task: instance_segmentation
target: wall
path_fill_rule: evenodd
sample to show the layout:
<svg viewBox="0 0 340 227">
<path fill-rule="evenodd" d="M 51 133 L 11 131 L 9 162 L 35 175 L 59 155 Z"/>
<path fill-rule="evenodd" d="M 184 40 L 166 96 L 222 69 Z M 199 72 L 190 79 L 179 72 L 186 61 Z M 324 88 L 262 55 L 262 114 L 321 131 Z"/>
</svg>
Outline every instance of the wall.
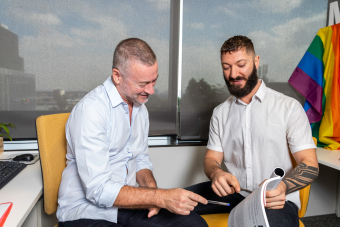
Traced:
<svg viewBox="0 0 340 227">
<path fill-rule="evenodd" d="M 179 146 L 177 147 L 164 147 L 150 148 L 149 153 L 151 160 L 154 165 L 154 174 L 159 188 L 165 188 L 186 187 L 198 183 L 203 182 L 208 180 L 203 171 L 203 161 L 206 149 L 205 146 Z M 323 165 L 320 165 L 320 174 L 316 181 L 312 184 L 307 211 L 305 217 L 309 216 L 329 214 L 335 213 L 337 183 L 339 178 L 338 175 L 338 171 Z"/>
</svg>

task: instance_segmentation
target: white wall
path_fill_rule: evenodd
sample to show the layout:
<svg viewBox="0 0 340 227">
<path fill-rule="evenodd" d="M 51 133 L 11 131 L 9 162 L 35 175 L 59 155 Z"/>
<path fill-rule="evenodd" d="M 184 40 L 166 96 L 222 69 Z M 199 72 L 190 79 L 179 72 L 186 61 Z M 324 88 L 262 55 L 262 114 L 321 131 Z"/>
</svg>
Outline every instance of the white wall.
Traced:
<svg viewBox="0 0 340 227">
<path fill-rule="evenodd" d="M 149 148 L 149 155 L 154 167 L 154 175 L 159 188 L 174 188 L 178 187 L 183 188 L 191 185 L 209 180 L 204 173 L 203 166 L 203 162 L 206 149 L 205 146 L 178 146 L 174 147 L 165 147 Z"/>
<path fill-rule="evenodd" d="M 178 146 L 174 147 L 165 147 L 149 148 L 149 154 L 154 167 L 154 174 L 159 187 L 164 188 L 186 187 L 198 183 L 203 182 L 208 180 L 203 171 L 203 161 L 206 149 L 205 146 Z M 335 213 L 337 184 L 339 177 L 338 171 L 323 165 L 320 165 L 320 174 L 316 181 L 312 184 L 309 201 L 305 217 L 309 216 L 329 214 Z"/>
</svg>

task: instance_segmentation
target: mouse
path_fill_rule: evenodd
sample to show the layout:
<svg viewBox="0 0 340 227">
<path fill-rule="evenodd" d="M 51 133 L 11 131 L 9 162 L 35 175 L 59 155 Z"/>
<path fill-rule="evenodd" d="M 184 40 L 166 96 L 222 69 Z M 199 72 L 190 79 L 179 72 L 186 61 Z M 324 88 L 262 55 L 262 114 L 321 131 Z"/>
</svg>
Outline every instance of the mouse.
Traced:
<svg viewBox="0 0 340 227">
<path fill-rule="evenodd" d="M 19 155 L 13 158 L 13 161 L 26 161 L 28 162 L 33 160 L 34 158 L 35 157 L 31 154 L 23 154 Z"/>
</svg>

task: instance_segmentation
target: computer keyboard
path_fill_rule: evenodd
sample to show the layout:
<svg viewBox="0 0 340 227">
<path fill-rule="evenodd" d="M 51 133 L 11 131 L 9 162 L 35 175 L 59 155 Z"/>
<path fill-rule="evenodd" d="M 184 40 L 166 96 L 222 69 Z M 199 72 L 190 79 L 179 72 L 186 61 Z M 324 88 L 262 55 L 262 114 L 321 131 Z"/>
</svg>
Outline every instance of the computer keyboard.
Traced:
<svg viewBox="0 0 340 227">
<path fill-rule="evenodd" d="M 3 187 L 26 167 L 27 165 L 22 163 L 11 161 L 0 161 L 0 189 Z"/>
</svg>

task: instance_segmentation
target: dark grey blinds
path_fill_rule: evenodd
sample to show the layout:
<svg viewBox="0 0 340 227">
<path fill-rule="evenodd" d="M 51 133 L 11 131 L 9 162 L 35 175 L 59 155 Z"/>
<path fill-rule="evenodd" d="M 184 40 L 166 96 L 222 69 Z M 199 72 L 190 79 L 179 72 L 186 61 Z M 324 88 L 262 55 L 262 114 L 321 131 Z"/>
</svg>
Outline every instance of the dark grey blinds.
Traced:
<svg viewBox="0 0 340 227">
<path fill-rule="evenodd" d="M 148 42 L 157 55 L 159 66 L 159 78 L 155 87 L 155 94 L 151 96 L 147 105 L 150 117 L 150 135 L 176 134 L 176 103 L 169 101 L 177 98 L 177 87 L 172 88 L 169 73 L 170 5 L 170 1 L 135 0 L 125 1 L 116 0 L 112 1 L 50 1 L 46 0 L 38 1 L 0 1 L 0 122 L 17 124 L 17 128 L 10 132 L 11 136 L 16 139 L 36 138 L 35 119 L 41 115 L 64 112 L 70 112 L 75 104 L 88 92 L 97 86 L 102 84 L 111 73 L 113 50 L 120 40 L 130 37 L 138 37 Z"/>
<path fill-rule="evenodd" d="M 260 57 L 260 67 L 257 75 L 264 80 L 267 86 L 285 94 L 297 98 L 300 102 L 304 101 L 287 82 L 289 78 L 307 49 L 319 29 L 325 26 L 326 18 L 327 0 L 317 1 L 279 1 L 265 0 L 253 1 L 245 0 L 223 1 L 185 0 L 183 17 L 183 60 L 180 117 L 180 135 L 182 140 L 207 140 L 208 138 L 210 120 L 213 109 L 228 98 L 229 94 L 223 78 L 220 62 L 220 48 L 225 40 L 235 35 L 245 35 L 252 39 L 255 46 L 255 51 Z"/>
</svg>

